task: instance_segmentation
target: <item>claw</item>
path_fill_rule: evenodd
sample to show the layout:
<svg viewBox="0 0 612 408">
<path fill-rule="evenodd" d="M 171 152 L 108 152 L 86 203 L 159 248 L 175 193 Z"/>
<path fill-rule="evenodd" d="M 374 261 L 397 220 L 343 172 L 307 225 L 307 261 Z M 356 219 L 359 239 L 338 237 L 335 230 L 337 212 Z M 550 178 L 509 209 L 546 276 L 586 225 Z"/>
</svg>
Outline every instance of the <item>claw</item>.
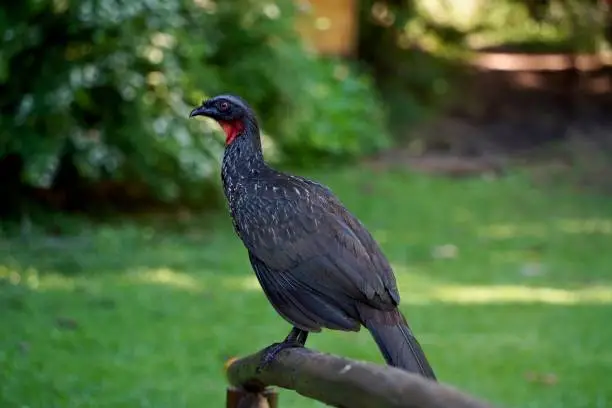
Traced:
<svg viewBox="0 0 612 408">
<path fill-rule="evenodd" d="M 271 363 L 282 350 L 292 348 L 297 348 L 304 347 L 301 342 L 291 339 L 278 343 L 274 343 L 266 348 L 262 355 L 260 362 L 256 369 L 256 373 L 260 373 L 264 369 Z"/>
</svg>

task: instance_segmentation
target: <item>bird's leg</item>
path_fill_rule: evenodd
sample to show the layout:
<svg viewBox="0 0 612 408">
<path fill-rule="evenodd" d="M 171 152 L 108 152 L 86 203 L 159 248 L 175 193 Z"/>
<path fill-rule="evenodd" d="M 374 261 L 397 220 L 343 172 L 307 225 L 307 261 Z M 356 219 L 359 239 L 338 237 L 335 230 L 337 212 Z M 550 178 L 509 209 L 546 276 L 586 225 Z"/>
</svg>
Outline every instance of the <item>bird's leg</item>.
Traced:
<svg viewBox="0 0 612 408">
<path fill-rule="evenodd" d="M 286 340 L 295 332 L 298 332 L 295 336 L 295 341 L 302 345 L 300 346 L 305 346 L 307 338 L 309 333 L 308 331 L 295 328 L 294 327 L 287 337 Z"/>
<path fill-rule="evenodd" d="M 290 348 L 304 347 L 308 336 L 308 331 L 307 331 L 294 327 L 283 341 L 279 343 L 274 343 L 265 349 L 262 354 L 261 360 L 256 371 L 259 372 L 270 364 L 276 357 L 280 351 Z"/>
</svg>

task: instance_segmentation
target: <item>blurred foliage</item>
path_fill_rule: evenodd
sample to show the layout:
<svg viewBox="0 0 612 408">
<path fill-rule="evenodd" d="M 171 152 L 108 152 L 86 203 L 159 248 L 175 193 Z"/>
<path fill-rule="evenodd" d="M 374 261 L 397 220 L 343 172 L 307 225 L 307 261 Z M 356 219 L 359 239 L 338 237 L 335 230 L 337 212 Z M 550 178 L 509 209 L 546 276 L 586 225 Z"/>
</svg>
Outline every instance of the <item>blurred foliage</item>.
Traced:
<svg viewBox="0 0 612 408">
<path fill-rule="evenodd" d="M 595 52 L 609 47 L 612 36 L 612 7 L 601 0 L 483 0 L 451 1 L 447 0 L 361 0 L 359 56 L 372 67 L 378 84 L 389 106 L 391 121 L 396 135 L 404 136 L 404 129 L 462 97 L 458 84 L 464 77 L 464 62 L 473 55 L 473 50 L 494 47 L 524 52 Z"/>
<path fill-rule="evenodd" d="M 187 112 L 204 97 L 223 92 L 237 93 L 249 100 L 261 117 L 268 156 L 282 162 L 305 165 L 329 158 L 336 160 L 370 153 L 390 145 L 384 122 L 388 115 L 397 132 L 457 99 L 455 83 L 462 78 L 462 62 L 472 48 L 518 41 L 520 49 L 593 50 L 601 48 L 610 28 L 611 12 L 601 1 L 555 0 L 473 0 L 463 3 L 440 0 L 362 0 L 360 4 L 360 34 L 359 57 L 364 66 L 357 66 L 354 62 L 318 57 L 304 48 L 294 28 L 298 11 L 293 0 L 259 1 L 249 0 L 136 0 L 130 3 L 113 0 L 29 0 L 19 3 L 3 4 L 0 8 L 0 173 L 5 180 L 15 175 L 0 188 L 2 196 L 16 195 L 22 185 L 62 190 L 108 182 L 120 183 L 126 191 L 123 195 L 151 194 L 168 202 L 204 202 L 217 193 L 201 186 L 216 175 L 222 144 L 209 138 L 219 130 L 208 121 L 187 120 Z M 72 194 L 74 198 L 95 201 L 99 199 L 79 191 Z M 373 74 L 382 97 L 378 96 L 369 74 Z"/>
<path fill-rule="evenodd" d="M 531 52 L 549 51 L 554 52 L 593 52 L 606 47 L 605 28 L 607 24 L 607 15 L 610 7 L 603 0 L 471 0 L 463 7 L 458 7 L 458 3 L 443 1 L 424 1 L 419 1 L 421 13 L 439 23 L 446 24 L 465 33 L 466 43 L 472 48 L 479 48 L 502 45 L 506 46 L 513 44 L 522 51 Z"/>
<path fill-rule="evenodd" d="M 362 0 L 362 6 L 360 10 L 360 30 L 359 57 L 370 66 L 385 100 L 388 104 L 390 121 L 394 135 L 403 137 L 406 129 L 441 108 L 445 102 L 452 98 L 452 84 L 461 74 L 460 58 L 464 43 L 465 33 L 448 25 L 437 23 L 419 9 L 419 2 L 404 0 Z"/>
<path fill-rule="evenodd" d="M 246 98 L 259 113 L 263 127 L 279 149 L 281 159 L 310 163 L 324 153 L 339 158 L 367 153 L 387 145 L 383 111 L 370 82 L 354 68 L 338 62 L 317 58 L 306 51 L 294 31 L 295 9 L 292 1 L 137 0 L 129 2 L 110 0 L 53 1 L 28 0 L 18 3 L 3 3 L 0 9 L 0 157 L 19 157 L 23 165 L 23 181 L 30 186 L 53 187 L 64 162 L 74 173 L 67 183 L 111 180 L 142 186 L 164 200 L 201 200 L 210 190 L 196 188 L 216 173 L 222 144 L 210 142 L 208 136 L 217 131 L 208 121 L 187 120 L 188 111 L 204 97 L 223 92 L 237 93 Z"/>
</svg>

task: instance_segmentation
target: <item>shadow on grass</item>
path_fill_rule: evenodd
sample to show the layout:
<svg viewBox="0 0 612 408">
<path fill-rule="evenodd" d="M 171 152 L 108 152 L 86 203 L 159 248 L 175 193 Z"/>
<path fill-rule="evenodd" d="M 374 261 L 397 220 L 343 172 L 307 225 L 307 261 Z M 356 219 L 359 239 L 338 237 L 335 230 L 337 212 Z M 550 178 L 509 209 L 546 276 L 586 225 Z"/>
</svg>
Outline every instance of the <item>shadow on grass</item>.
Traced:
<svg viewBox="0 0 612 408">
<path fill-rule="evenodd" d="M 30 271 L 40 274 L 57 274 L 69 276 L 125 273 L 129 271 L 162 268 L 177 269 L 188 273 L 197 272 L 203 268 L 225 270 L 233 270 L 226 263 L 228 252 L 238 253 L 241 249 L 237 245 L 236 239 L 232 234 L 231 225 L 225 214 L 219 214 L 219 218 L 212 225 L 205 217 L 192 219 L 188 227 L 179 229 L 161 228 L 154 224 L 120 220 L 113 223 L 100 225 L 83 222 L 79 232 L 68 235 L 50 235 L 34 233 L 25 238 L 15 237 L 0 237 L 0 267 L 18 272 Z"/>
</svg>

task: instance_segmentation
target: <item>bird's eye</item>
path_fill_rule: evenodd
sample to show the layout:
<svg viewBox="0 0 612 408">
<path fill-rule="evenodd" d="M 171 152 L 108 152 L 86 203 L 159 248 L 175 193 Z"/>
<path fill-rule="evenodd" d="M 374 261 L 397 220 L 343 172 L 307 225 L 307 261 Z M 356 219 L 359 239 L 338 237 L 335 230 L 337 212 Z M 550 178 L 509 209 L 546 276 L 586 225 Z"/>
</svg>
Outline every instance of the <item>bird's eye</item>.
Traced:
<svg viewBox="0 0 612 408">
<path fill-rule="evenodd" d="M 227 102 L 221 102 L 219 106 L 219 109 L 222 111 L 227 111 L 229 107 L 229 103 Z"/>
</svg>

